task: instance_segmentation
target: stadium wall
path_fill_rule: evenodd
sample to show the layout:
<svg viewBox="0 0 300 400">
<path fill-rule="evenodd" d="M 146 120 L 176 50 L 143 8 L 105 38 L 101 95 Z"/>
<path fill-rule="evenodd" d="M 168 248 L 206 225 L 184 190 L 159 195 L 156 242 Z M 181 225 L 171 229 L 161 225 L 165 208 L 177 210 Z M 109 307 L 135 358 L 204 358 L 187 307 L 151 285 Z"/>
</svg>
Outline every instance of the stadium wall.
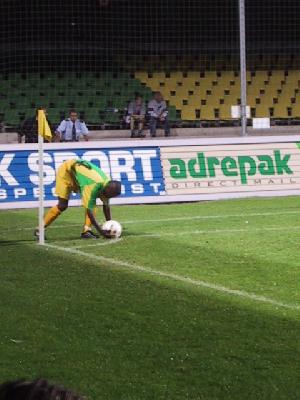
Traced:
<svg viewBox="0 0 300 400">
<path fill-rule="evenodd" d="M 300 195 L 300 136 L 293 136 L 279 136 L 189 139 L 130 141 L 118 141 L 45 144 L 44 159 L 44 187 L 45 205 L 50 206 L 56 202 L 55 191 L 55 174 L 62 162 L 68 159 L 80 158 L 94 162 L 113 178 L 122 181 L 122 195 L 111 203 L 117 204 L 161 203 L 225 199 L 258 196 Z M 20 150 L 14 145 L 2 145 L 0 149 L 0 209 L 19 208 L 33 208 L 38 206 L 38 153 L 36 144 L 24 144 Z M 79 195 L 74 195 L 69 204 L 75 206 L 80 205 Z"/>
</svg>

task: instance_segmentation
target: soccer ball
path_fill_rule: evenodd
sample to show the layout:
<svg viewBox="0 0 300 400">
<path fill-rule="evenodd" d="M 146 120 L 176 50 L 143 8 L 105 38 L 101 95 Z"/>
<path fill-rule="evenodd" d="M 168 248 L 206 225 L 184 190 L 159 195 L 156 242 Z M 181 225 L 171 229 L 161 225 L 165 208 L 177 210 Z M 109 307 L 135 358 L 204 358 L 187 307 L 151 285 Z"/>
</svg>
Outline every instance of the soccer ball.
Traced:
<svg viewBox="0 0 300 400">
<path fill-rule="evenodd" d="M 110 221 L 106 221 L 102 226 L 102 229 L 106 231 L 110 231 L 110 234 L 111 238 L 119 238 L 121 235 L 122 231 L 122 227 L 120 223 L 116 221 L 112 220 L 108 220 Z"/>
</svg>

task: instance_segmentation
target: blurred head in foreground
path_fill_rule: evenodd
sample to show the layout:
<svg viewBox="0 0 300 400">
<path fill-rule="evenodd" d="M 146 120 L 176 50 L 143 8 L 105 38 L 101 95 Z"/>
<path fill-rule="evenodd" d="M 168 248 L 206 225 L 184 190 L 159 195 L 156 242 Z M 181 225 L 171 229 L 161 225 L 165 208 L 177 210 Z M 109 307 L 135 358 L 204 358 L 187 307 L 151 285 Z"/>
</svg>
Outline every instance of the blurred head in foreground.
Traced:
<svg viewBox="0 0 300 400">
<path fill-rule="evenodd" d="M 61 386 L 50 384 L 47 380 L 43 379 L 38 379 L 33 381 L 19 380 L 6 382 L 0 385 L 0 400 L 84 400 L 86 399 L 82 396 L 74 393 L 68 389 Z"/>
</svg>

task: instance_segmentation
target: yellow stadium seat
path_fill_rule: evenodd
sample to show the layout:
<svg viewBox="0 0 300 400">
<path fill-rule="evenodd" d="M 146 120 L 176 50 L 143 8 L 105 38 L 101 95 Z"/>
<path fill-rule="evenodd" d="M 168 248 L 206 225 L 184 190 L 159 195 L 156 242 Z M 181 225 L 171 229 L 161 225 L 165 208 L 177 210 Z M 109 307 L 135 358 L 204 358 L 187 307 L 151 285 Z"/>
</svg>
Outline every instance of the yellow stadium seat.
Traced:
<svg viewBox="0 0 300 400">
<path fill-rule="evenodd" d="M 172 79 L 170 80 L 181 82 L 183 77 L 183 75 L 182 71 L 171 71 L 170 74 L 170 78 L 168 79 Z"/>
<path fill-rule="evenodd" d="M 201 97 L 193 95 L 188 98 L 188 102 L 189 106 L 193 107 L 197 109 L 199 109 L 201 106 L 201 99 L 202 101 Z"/>
<path fill-rule="evenodd" d="M 282 82 L 285 80 L 284 72 L 282 71 L 273 71 L 272 75 L 270 76 L 269 77 L 269 85 L 274 85 L 278 87 L 280 87 Z"/>
<path fill-rule="evenodd" d="M 214 108 L 211 106 L 202 106 L 200 110 L 200 119 L 203 120 L 214 120 L 216 119 L 214 111 Z"/>
<path fill-rule="evenodd" d="M 291 101 L 291 100 L 293 97 L 287 94 L 287 95 L 282 94 L 278 96 L 278 101 L 277 99 L 278 104 L 282 104 L 286 106 L 287 107 L 288 107 L 292 104 Z"/>
<path fill-rule="evenodd" d="M 270 107 L 273 105 L 273 97 L 268 95 L 269 94 L 261 94 L 259 97 L 260 100 L 260 104 L 267 105 Z"/>
<path fill-rule="evenodd" d="M 269 106 L 264 104 L 258 104 L 260 105 L 256 105 L 256 117 L 262 118 L 271 116 L 270 115 L 270 113 Z"/>
<path fill-rule="evenodd" d="M 300 71 L 298 70 L 290 70 L 289 69 L 288 74 L 285 78 L 285 83 L 288 84 L 295 84 L 293 85 L 298 86 L 298 82 L 300 79 Z"/>
<path fill-rule="evenodd" d="M 278 96 L 279 102 L 283 101 L 289 104 L 290 103 L 292 98 L 295 98 L 296 94 L 294 89 L 288 90 L 286 87 Z"/>
<path fill-rule="evenodd" d="M 205 71 L 205 79 L 206 79 L 212 82 L 212 81 L 216 81 L 217 79 L 217 72 L 215 71 Z"/>
<path fill-rule="evenodd" d="M 164 82 L 166 87 L 172 88 L 176 87 L 177 83 L 177 81 L 176 81 L 171 78 L 166 78 Z"/>
<path fill-rule="evenodd" d="M 168 100 L 170 97 L 170 92 L 169 88 L 165 87 L 160 87 L 159 91 L 161 92 L 165 100 Z"/>
<path fill-rule="evenodd" d="M 269 81 L 268 80 L 268 71 L 264 70 L 259 70 L 255 72 L 255 76 L 252 77 L 252 81 L 261 82 Z"/>
<path fill-rule="evenodd" d="M 231 107 L 228 105 L 220 105 L 219 110 L 219 118 L 223 120 L 227 120 L 232 118 L 231 115 Z"/>
<path fill-rule="evenodd" d="M 252 107 L 256 107 L 256 98 L 252 96 L 248 96 L 247 94 L 247 105 L 251 106 Z"/>
<path fill-rule="evenodd" d="M 200 110 L 201 119 L 206 120 L 215 120 L 215 110 L 219 109 L 219 119 L 231 119 L 231 106 L 239 103 L 241 96 L 240 75 L 236 76 L 235 72 L 231 70 L 218 72 L 213 70 L 207 70 L 203 73 L 198 70 L 184 71 L 176 71 L 171 71 L 167 78 L 165 71 L 156 71 L 151 75 L 146 71 L 139 71 L 135 73 L 135 77 L 148 86 L 152 91 L 159 90 L 171 106 L 175 106 L 177 110 L 182 110 L 182 119 L 189 121 L 196 119 L 196 110 Z M 264 70 L 260 70 L 253 72 L 247 70 L 247 103 L 250 107 L 255 109 L 257 117 L 269 117 L 271 107 L 274 111 L 274 117 L 281 118 L 289 118 L 289 113 L 288 108 L 292 108 L 292 117 L 300 117 L 300 74 L 300 70 L 289 70 L 287 74 L 283 69 L 270 71 Z"/>
<path fill-rule="evenodd" d="M 224 96 L 225 87 L 223 85 L 219 84 L 215 86 L 212 86 L 212 93 L 217 96 L 221 97 L 225 97 Z"/>
<path fill-rule="evenodd" d="M 207 96 L 207 91 L 208 89 L 201 86 L 197 87 L 194 87 L 193 90 L 194 94 L 193 95 L 198 97 L 202 99 L 205 99 Z"/>
<path fill-rule="evenodd" d="M 175 106 L 177 110 L 178 109 L 181 109 L 183 105 L 183 99 L 181 97 L 177 96 L 171 96 L 169 99 L 169 104 Z"/>
<path fill-rule="evenodd" d="M 300 103 L 295 103 L 294 105 L 293 103 L 292 110 L 292 117 L 295 118 L 300 118 Z"/>
<path fill-rule="evenodd" d="M 224 97 L 224 104 L 227 105 L 236 105 L 238 104 L 237 100 L 237 96 L 233 94 L 234 95 L 228 95 Z"/>
<path fill-rule="evenodd" d="M 148 83 L 147 82 L 149 78 L 148 77 L 148 72 L 144 71 L 139 71 L 135 73 L 135 78 L 139 80 L 144 83 Z"/>
<path fill-rule="evenodd" d="M 188 71 L 187 74 L 188 77 L 193 79 L 195 80 L 199 80 L 200 78 L 200 72 L 198 71 Z"/>
<path fill-rule="evenodd" d="M 183 77 L 182 80 L 182 84 L 188 88 L 193 88 L 195 85 L 195 81 L 197 80 L 192 77 Z"/>
<path fill-rule="evenodd" d="M 231 86 L 231 82 L 236 82 L 236 80 L 231 78 L 221 77 L 219 77 L 218 80 L 218 86 L 222 86 L 225 91 L 225 89 L 229 90 Z"/>
<path fill-rule="evenodd" d="M 247 86 L 247 94 L 257 96 L 261 93 L 259 92 L 264 89 L 264 86 L 259 85 L 261 84 L 252 83 L 252 84 Z"/>
<path fill-rule="evenodd" d="M 216 108 L 219 106 L 220 102 L 220 97 L 213 94 L 209 96 L 207 96 L 206 100 L 206 104 L 209 105 L 210 105 Z"/>
<path fill-rule="evenodd" d="M 191 121 L 196 120 L 196 116 L 195 109 L 191 107 L 187 106 L 183 106 L 181 112 L 181 119 L 183 120 L 187 120 Z"/>
<path fill-rule="evenodd" d="M 264 90 L 265 90 L 265 96 L 274 97 L 276 97 L 278 94 L 278 90 L 281 88 L 275 85 L 273 86 L 268 85 Z"/>
<path fill-rule="evenodd" d="M 154 79 L 160 82 L 164 82 L 166 79 L 165 72 L 154 72 L 153 75 L 153 79 Z"/>
<path fill-rule="evenodd" d="M 239 98 L 241 95 L 241 87 L 239 83 L 238 85 L 230 86 L 229 92 L 231 93 L 229 94 L 234 94 L 238 96 Z"/>
<path fill-rule="evenodd" d="M 188 97 L 188 93 L 189 89 L 185 86 L 178 86 L 174 88 L 175 93 L 176 91 L 176 96 L 178 96 L 182 98 L 183 99 L 187 99 Z"/>
<path fill-rule="evenodd" d="M 287 107 L 285 104 L 275 104 L 274 107 L 274 115 L 272 115 L 276 118 L 287 118 L 289 117 Z"/>
</svg>

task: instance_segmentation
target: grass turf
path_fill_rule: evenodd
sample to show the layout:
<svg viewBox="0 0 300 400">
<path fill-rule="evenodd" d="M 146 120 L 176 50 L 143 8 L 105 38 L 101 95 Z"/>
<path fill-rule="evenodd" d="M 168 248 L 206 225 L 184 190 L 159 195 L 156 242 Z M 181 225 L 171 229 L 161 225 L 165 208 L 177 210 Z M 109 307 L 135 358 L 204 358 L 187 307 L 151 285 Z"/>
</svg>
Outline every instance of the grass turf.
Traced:
<svg viewBox="0 0 300 400">
<path fill-rule="evenodd" d="M 298 399 L 300 391 L 300 276 L 299 265 L 300 211 L 298 198 L 225 201 L 193 204 L 113 207 L 113 217 L 124 224 L 124 239 L 110 246 L 102 239 L 90 242 L 78 239 L 83 213 L 81 209 L 70 209 L 47 231 L 48 243 L 69 249 L 80 249 L 85 255 L 72 254 L 56 249 L 36 246 L 32 238 L 32 228 L 35 224 L 36 210 L 5 211 L 0 213 L 1 274 L 0 297 L 1 328 L 0 333 L 0 376 L 5 379 L 42 376 L 80 391 L 93 399 Z M 239 290 L 292 306 L 288 308 L 222 292 L 167 277 L 171 274 Z M 134 269 L 137 265 L 167 274 L 162 276 Z M 93 257 L 102 256 L 118 261 L 115 265 Z M 122 266 L 123 261 L 134 267 Z"/>
</svg>

